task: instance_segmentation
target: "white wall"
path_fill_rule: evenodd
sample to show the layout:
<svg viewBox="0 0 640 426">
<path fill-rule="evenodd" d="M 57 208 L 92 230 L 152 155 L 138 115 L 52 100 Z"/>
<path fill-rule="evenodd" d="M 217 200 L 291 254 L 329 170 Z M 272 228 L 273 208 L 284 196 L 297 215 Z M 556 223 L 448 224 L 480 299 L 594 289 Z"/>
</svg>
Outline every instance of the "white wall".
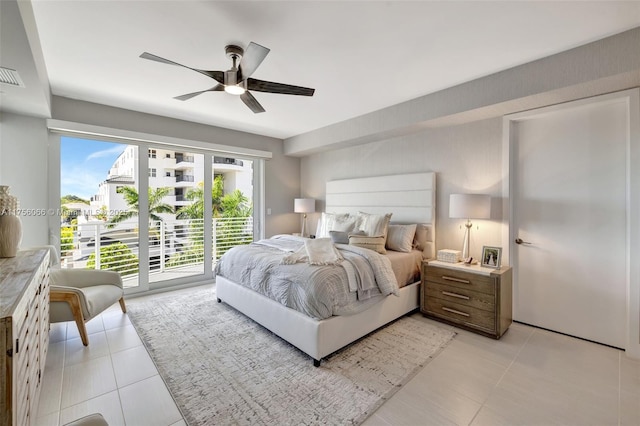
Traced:
<svg viewBox="0 0 640 426">
<path fill-rule="evenodd" d="M 303 158 L 301 165 L 301 180 L 303 195 L 319 200 L 316 205 L 317 211 L 324 211 L 325 183 L 331 180 L 379 175 L 432 171 L 436 172 L 437 193 L 436 218 L 437 224 L 436 249 L 451 248 L 461 250 L 464 232 L 460 227 L 463 221 L 448 218 L 449 193 L 483 193 L 492 195 L 492 219 L 488 221 L 476 221 L 471 234 L 471 255 L 479 258 L 482 245 L 500 246 L 502 234 L 502 118 L 496 118 L 455 126 L 425 130 L 419 133 L 387 140 L 311 155 Z M 309 215 L 309 226 L 315 230 L 319 213 Z"/>
<path fill-rule="evenodd" d="M 334 179 L 434 170 L 437 174 L 437 249 L 461 247 L 462 233 L 458 222 L 448 219 L 448 197 L 450 193 L 467 192 L 487 193 L 493 195 L 492 220 L 488 222 L 475 221 L 482 229 L 472 228 L 471 255 L 477 256 L 482 245 L 502 246 L 507 239 L 507 224 L 500 221 L 507 206 L 503 197 L 508 166 L 504 167 L 506 151 L 501 142 L 502 130 L 498 116 L 639 86 L 640 82 L 640 27 L 622 33 L 450 88 L 284 140 L 285 153 L 302 157 L 301 170 L 302 195 L 324 200 L 324 182 Z M 319 214 L 311 215 L 310 225 L 314 226 Z M 321 212 L 324 204 L 321 200 L 316 207 Z"/>
<path fill-rule="evenodd" d="M 10 193 L 18 197 L 20 204 L 23 233 L 21 248 L 39 245 L 48 244 L 48 221 L 47 216 L 40 213 L 48 209 L 48 140 L 47 131 L 44 120 L 5 112 L 2 116 L 0 127 L 0 184 L 11 186 Z"/>
</svg>

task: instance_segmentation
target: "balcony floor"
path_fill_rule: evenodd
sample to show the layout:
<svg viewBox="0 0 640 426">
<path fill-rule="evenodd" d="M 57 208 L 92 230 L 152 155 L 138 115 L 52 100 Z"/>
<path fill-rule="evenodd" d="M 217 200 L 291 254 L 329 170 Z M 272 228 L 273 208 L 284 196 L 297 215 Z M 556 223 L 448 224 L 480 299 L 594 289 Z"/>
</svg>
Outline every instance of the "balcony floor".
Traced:
<svg viewBox="0 0 640 426">
<path fill-rule="evenodd" d="M 199 263 L 172 268 L 168 268 L 163 271 L 152 271 L 149 275 L 149 283 L 156 283 L 168 280 L 179 279 L 177 278 L 193 277 L 199 275 L 204 275 L 204 263 Z M 129 277 L 123 277 L 123 282 L 124 288 L 136 288 L 139 284 L 137 275 Z"/>
</svg>

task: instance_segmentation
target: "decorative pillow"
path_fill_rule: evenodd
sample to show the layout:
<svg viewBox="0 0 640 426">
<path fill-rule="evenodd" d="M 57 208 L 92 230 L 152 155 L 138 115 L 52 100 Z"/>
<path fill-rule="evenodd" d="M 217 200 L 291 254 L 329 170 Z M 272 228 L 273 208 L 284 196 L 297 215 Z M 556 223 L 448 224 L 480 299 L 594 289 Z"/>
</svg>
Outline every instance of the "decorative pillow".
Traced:
<svg viewBox="0 0 640 426">
<path fill-rule="evenodd" d="M 383 215 L 364 213 L 366 212 L 358 212 L 358 221 L 357 225 L 360 230 L 364 231 L 367 236 L 382 236 L 386 239 L 389 222 L 392 215 L 391 212 Z"/>
<path fill-rule="evenodd" d="M 358 217 L 347 213 L 339 214 L 341 213 L 327 213 L 323 212 L 317 227 L 316 238 L 326 238 L 330 237 L 330 231 L 335 230 L 335 231 L 350 232 L 356 228 Z"/>
<path fill-rule="evenodd" d="M 385 238 L 382 236 L 374 236 L 376 237 L 369 236 L 349 235 L 349 245 L 356 246 L 373 250 L 381 254 L 386 254 L 385 245 Z"/>
<path fill-rule="evenodd" d="M 333 243 L 336 244 L 348 244 L 349 242 L 349 236 L 348 232 L 331 230 L 330 232 L 329 230 L 330 237 Z"/>
<path fill-rule="evenodd" d="M 431 230 L 430 231 L 431 225 L 427 224 L 417 224 L 414 241 L 414 247 L 420 250 L 424 249 L 427 242 L 432 241 L 433 239 L 430 234 Z"/>
<path fill-rule="evenodd" d="M 423 251 L 423 258 L 431 258 L 435 257 L 435 252 L 434 248 L 433 235 L 432 236 L 433 229 L 432 225 L 428 224 L 417 224 L 414 242 L 414 247 L 419 250 Z"/>
<path fill-rule="evenodd" d="M 351 232 L 337 231 L 329 231 L 331 240 L 335 244 L 349 244 L 349 237 L 353 235 L 355 236 L 360 235 L 365 236 L 364 231 L 356 231 Z"/>
<path fill-rule="evenodd" d="M 386 249 L 402 252 L 410 252 L 413 247 L 413 242 L 417 226 L 416 224 L 404 225 L 389 224 L 386 243 Z"/>
</svg>

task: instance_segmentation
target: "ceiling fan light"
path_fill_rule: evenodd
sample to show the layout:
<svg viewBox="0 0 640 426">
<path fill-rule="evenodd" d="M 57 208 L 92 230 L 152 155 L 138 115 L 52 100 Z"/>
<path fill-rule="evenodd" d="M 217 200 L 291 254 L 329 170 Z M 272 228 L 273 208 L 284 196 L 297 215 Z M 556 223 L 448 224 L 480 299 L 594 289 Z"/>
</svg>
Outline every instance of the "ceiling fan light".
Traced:
<svg viewBox="0 0 640 426">
<path fill-rule="evenodd" d="M 237 70 L 235 64 L 235 58 L 234 61 L 234 66 L 232 69 L 225 72 L 225 81 L 224 88 L 225 92 L 235 95 L 241 95 L 245 93 L 246 89 L 242 84 L 238 84 L 237 77 Z"/>
<path fill-rule="evenodd" d="M 240 95 L 244 94 L 246 90 L 241 86 L 239 85 L 225 85 L 224 90 L 226 92 L 233 95 Z"/>
</svg>

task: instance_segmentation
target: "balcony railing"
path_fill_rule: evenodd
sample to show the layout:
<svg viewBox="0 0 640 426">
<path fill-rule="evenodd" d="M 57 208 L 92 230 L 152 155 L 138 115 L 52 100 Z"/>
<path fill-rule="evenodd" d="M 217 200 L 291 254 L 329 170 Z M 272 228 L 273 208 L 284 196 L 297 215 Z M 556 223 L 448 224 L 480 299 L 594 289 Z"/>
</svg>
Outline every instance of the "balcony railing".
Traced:
<svg viewBox="0 0 640 426">
<path fill-rule="evenodd" d="M 176 176 L 176 182 L 194 182 L 194 176 L 192 175 L 179 175 L 181 176 Z"/>
<path fill-rule="evenodd" d="M 225 164 L 230 165 L 243 166 L 243 161 L 238 159 L 233 158 L 223 157 L 214 156 L 214 164 Z"/>
<path fill-rule="evenodd" d="M 70 226 L 62 226 L 61 231 L 61 242 L 62 264 L 63 268 L 86 268 L 112 270 L 120 273 L 125 279 L 138 276 L 139 271 L 139 251 L 140 245 L 137 224 L 120 224 L 114 229 L 109 229 L 106 222 L 97 222 Z M 150 226 L 147 244 L 149 253 L 149 274 L 160 274 L 180 268 L 199 266 L 202 274 L 204 261 L 204 232 L 202 219 L 195 220 L 178 220 L 154 222 Z M 212 259 L 214 263 L 227 251 L 234 246 L 251 243 L 253 239 L 253 218 L 213 218 L 213 242 Z"/>
<path fill-rule="evenodd" d="M 175 155 L 176 163 L 183 162 L 195 163 L 194 162 L 194 156 L 185 156 Z"/>
</svg>

